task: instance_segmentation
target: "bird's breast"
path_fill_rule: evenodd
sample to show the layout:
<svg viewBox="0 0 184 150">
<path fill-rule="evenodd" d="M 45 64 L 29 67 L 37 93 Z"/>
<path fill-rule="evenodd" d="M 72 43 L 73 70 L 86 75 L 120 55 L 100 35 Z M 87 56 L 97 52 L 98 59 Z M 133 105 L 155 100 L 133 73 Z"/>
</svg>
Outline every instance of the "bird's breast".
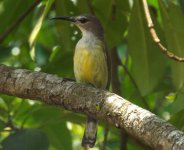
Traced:
<svg viewBox="0 0 184 150">
<path fill-rule="evenodd" d="M 83 82 L 90 83 L 96 87 L 105 89 L 105 88 L 107 84 L 108 77 L 107 62 L 105 54 L 103 49 L 103 45 L 97 45 L 92 48 L 93 47 L 88 46 L 80 47 L 82 46 L 76 47 L 75 51 L 74 60 L 74 69 L 75 77 L 78 82 Z"/>
</svg>

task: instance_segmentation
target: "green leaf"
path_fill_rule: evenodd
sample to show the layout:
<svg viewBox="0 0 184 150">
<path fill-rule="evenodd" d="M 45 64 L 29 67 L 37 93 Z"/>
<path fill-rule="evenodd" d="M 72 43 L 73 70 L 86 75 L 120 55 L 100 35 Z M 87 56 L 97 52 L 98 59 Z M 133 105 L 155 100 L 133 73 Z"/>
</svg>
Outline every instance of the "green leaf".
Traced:
<svg viewBox="0 0 184 150">
<path fill-rule="evenodd" d="M 31 119 L 30 114 L 32 112 L 37 109 L 38 105 L 37 107 L 38 104 L 29 104 L 31 103 L 27 100 L 23 100 L 18 103 L 15 103 L 12 111 L 14 121 L 15 121 L 18 126 L 22 126 L 28 119 Z M 31 126 L 32 128 L 34 123 L 34 125 L 38 123 L 34 121 L 33 121 L 32 125 L 31 123 L 32 126 Z M 29 124 L 26 122 L 26 127 L 30 127 L 30 124 Z"/>
<path fill-rule="evenodd" d="M 43 67 L 43 70 L 49 72 L 47 73 L 52 73 L 63 76 L 63 77 L 72 78 L 73 78 L 74 74 L 73 73 L 73 51 L 69 51 L 61 49 L 61 47 L 55 47 L 53 51 L 50 56 L 50 61 L 45 67 L 44 69 Z M 74 47 L 73 48 L 74 50 Z"/>
<path fill-rule="evenodd" d="M 74 37 L 73 32 L 74 34 L 74 30 L 78 29 L 74 26 L 75 27 L 71 27 L 69 22 L 61 21 L 55 21 L 55 27 L 59 37 L 59 41 L 62 49 L 62 54 L 65 51 L 71 51 L 73 52 L 75 48 L 75 43 L 76 45 L 75 41 L 72 40 L 72 37 Z M 75 13 L 76 9 L 71 1 L 66 0 L 60 1 L 62 0 L 57 0 L 55 4 L 56 4 L 56 14 L 57 16 L 62 15 L 70 15 L 69 12 Z"/>
<path fill-rule="evenodd" d="M 78 39 L 80 34 L 74 35 L 74 32 L 76 32 L 77 28 L 72 26 L 71 25 L 69 22 L 53 20 L 52 23 L 53 23 L 53 27 L 52 27 L 55 31 L 55 35 L 59 36 L 58 37 L 55 46 L 51 49 L 53 50 L 51 54 L 49 60 L 51 61 L 42 69 L 45 71 L 49 73 L 53 73 L 65 77 L 69 78 L 73 78 L 73 55 L 75 47 L 76 41 L 76 39 Z M 64 15 L 69 16 L 67 15 L 72 15 L 68 13 L 76 13 L 77 11 L 76 6 L 74 6 L 73 2 L 67 0 L 59 1 L 61 0 L 56 0 L 55 4 L 56 10 L 56 16 Z"/>
<path fill-rule="evenodd" d="M 15 19 L 26 10 L 27 7 L 31 5 L 32 1 L 30 0 L 16 0 L 16 3 L 12 2 L 14 1 L 8 0 L 2 0 L 4 1 L 0 1 L 0 18 L 3 18 L 3 21 L 1 21 L 0 26 L 0 33 L 1 33 L 13 22 L 14 22 Z M 11 14 L 10 12 L 11 10 Z"/>
<path fill-rule="evenodd" d="M 167 42 L 168 50 L 173 52 L 174 54 L 179 56 L 184 57 L 184 50 L 183 52 L 184 44 L 184 14 L 178 4 L 171 1 L 167 1 L 167 2 L 168 5 L 166 7 L 162 1 L 159 1 L 160 8 L 161 12 L 161 15 L 163 19 L 163 23 L 165 31 L 166 40 Z M 180 89 L 183 85 L 184 83 L 184 64 L 179 62 L 176 62 L 172 60 L 170 60 L 171 62 L 172 74 L 172 78 L 174 85 L 176 89 Z"/>
<path fill-rule="evenodd" d="M 78 11 L 77 9 L 78 12 L 76 13 L 81 14 L 85 14 L 86 12 L 90 12 L 89 8 L 89 4 L 92 3 L 92 1 L 90 2 L 91 1 L 77 0 L 77 5 Z M 91 4 L 91 5 L 92 5 L 93 4 Z"/>
<path fill-rule="evenodd" d="M 184 105 L 182 105 L 184 102 L 184 87 L 183 87 L 177 92 L 176 97 L 174 101 L 171 106 L 171 113 L 176 113 L 184 109 Z"/>
<path fill-rule="evenodd" d="M 184 1 L 183 0 L 179 0 L 179 2 L 183 12 L 184 12 Z"/>
<path fill-rule="evenodd" d="M 45 134 L 41 131 L 37 129 L 25 129 L 16 132 L 7 137 L 2 143 L 3 149 L 6 150 L 48 150 L 49 145 L 48 140 Z"/>
<path fill-rule="evenodd" d="M 112 1 L 109 1 L 108 4 L 106 0 L 93 0 L 92 4 L 95 11 L 98 17 L 103 21 L 105 22 L 103 23 L 107 23 L 104 21 L 108 21 L 109 16 L 111 16 L 112 5 Z M 104 7 L 105 5 L 105 9 L 103 9 Z"/>
<path fill-rule="evenodd" d="M 130 8 L 129 7 L 127 0 L 119 1 L 121 0 L 116 1 L 115 4 L 111 1 L 107 2 L 106 0 L 94 0 L 93 3 L 94 9 L 104 28 L 105 34 L 105 36 L 107 40 L 107 44 L 109 48 L 112 48 L 119 44 L 120 44 L 124 37 L 124 33 L 127 27 L 127 19 L 126 15 L 128 15 L 124 8 L 122 12 L 122 7 L 123 9 L 126 3 L 126 8 Z M 115 5 L 115 10 L 114 8 Z M 104 7 L 105 5 L 105 9 Z"/>
<path fill-rule="evenodd" d="M 14 101 L 15 97 L 13 96 L 12 96 L 1 94 L 0 96 L 6 104 L 6 105 L 10 107 L 11 106 L 13 101 Z M 5 106 L 5 105 L 4 104 L 4 106 Z"/>
<path fill-rule="evenodd" d="M 57 107 L 51 106 L 39 105 L 41 106 L 38 106 L 29 114 L 28 115 L 30 119 L 32 118 L 34 120 L 35 124 L 39 124 L 41 126 L 54 123 L 55 122 L 57 121 L 55 120 L 65 120 L 73 122 L 80 124 L 83 119 L 80 115 L 66 111 L 62 109 Z"/>
<path fill-rule="evenodd" d="M 54 120 L 56 121 L 52 123 L 47 125 L 43 128 L 43 131 L 47 134 L 51 145 L 55 147 L 56 149 L 63 150 L 72 150 L 72 138 L 70 132 L 67 127 L 66 124 L 66 122 L 59 120 Z"/>
<path fill-rule="evenodd" d="M 10 56 L 12 47 L 6 47 L 2 45 L 0 45 L 0 53 L 1 51 L 0 59 L 0 63 L 2 63 L 6 57 Z"/>
<path fill-rule="evenodd" d="M 184 114 L 183 116 L 184 112 L 184 108 L 183 110 L 181 110 L 172 116 L 170 120 L 168 121 L 179 129 L 183 131 L 184 131 Z"/>
<path fill-rule="evenodd" d="M 0 118 L 0 133 L 5 127 L 5 125 L 4 120 L 3 122 Z"/>
<path fill-rule="evenodd" d="M 60 109 L 56 107 L 42 105 L 36 108 L 38 109 L 36 110 L 30 114 L 30 117 L 33 117 L 35 122 L 39 123 L 40 125 L 44 125 L 46 123 L 51 123 L 56 121 L 54 120 L 57 120 L 61 118 L 61 111 L 62 113 L 61 109 Z"/>
<path fill-rule="evenodd" d="M 38 66 L 42 66 L 47 64 L 48 62 L 49 57 L 50 53 L 45 49 L 44 48 L 43 46 L 38 43 L 35 43 L 35 50 L 36 48 L 35 55 L 35 61 Z"/>
<path fill-rule="evenodd" d="M 4 111 L 8 110 L 8 107 L 4 100 L 1 96 L 0 94 L 0 109 L 4 110 Z"/>
<path fill-rule="evenodd" d="M 53 122 L 59 118 L 61 118 L 60 116 L 61 112 L 60 109 L 51 106 L 47 106 L 40 104 L 35 104 L 31 106 L 30 107 L 29 103 L 23 103 L 16 115 L 15 117 L 15 121 L 19 123 L 22 127 L 23 124 L 23 127 L 34 127 L 36 128 Z"/>
<path fill-rule="evenodd" d="M 154 89 L 158 84 L 161 79 L 162 75 L 163 75 L 166 63 L 165 60 L 165 56 L 161 53 L 156 45 L 153 41 L 153 40 L 146 25 L 145 17 L 143 13 L 143 9 L 140 1 L 134 1 L 134 5 L 132 10 L 131 15 L 128 32 L 128 48 L 130 52 L 130 55 L 132 59 L 132 75 L 135 80 L 140 91 L 143 96 L 148 94 L 149 93 L 154 90 Z M 160 36 L 161 30 L 154 16 L 152 16 L 152 18 L 154 22 L 156 30 Z M 163 39 L 161 35 L 160 37 L 162 39 Z"/>
</svg>

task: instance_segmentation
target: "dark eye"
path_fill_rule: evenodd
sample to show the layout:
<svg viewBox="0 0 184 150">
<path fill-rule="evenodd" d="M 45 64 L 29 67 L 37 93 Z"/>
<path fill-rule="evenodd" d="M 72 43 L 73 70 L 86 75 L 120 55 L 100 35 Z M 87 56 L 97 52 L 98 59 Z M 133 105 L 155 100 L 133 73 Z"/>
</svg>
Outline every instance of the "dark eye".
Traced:
<svg viewBox="0 0 184 150">
<path fill-rule="evenodd" d="M 81 23 L 86 23 L 88 21 L 87 18 L 80 18 L 79 21 Z"/>
</svg>

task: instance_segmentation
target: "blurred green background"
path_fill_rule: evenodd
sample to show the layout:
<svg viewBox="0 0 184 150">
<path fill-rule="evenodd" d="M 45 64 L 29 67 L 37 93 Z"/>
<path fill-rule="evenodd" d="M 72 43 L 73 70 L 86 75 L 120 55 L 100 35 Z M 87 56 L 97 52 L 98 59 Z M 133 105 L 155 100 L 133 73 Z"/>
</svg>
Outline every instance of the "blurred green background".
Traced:
<svg viewBox="0 0 184 150">
<path fill-rule="evenodd" d="M 141 0 L 40 0 L 42 1 L 35 0 L 0 0 L 0 63 L 18 68 L 22 68 L 54 74 L 63 77 L 74 78 L 73 69 L 73 54 L 75 45 L 81 36 L 80 31 L 74 26 L 68 22 L 54 21 L 48 19 L 52 17 L 62 15 L 66 15 L 95 14 L 100 20 L 104 28 L 106 41 L 113 59 L 113 71 L 111 91 L 115 92 L 134 103 L 149 110 L 164 119 L 167 120 L 181 130 L 184 130 L 184 63 L 175 62 L 167 58 L 158 48 L 153 41 L 149 33 L 144 16 Z M 81 114 L 73 113 L 57 107 L 47 105 L 37 102 L 0 94 L 0 149 L 7 150 L 73 150 L 82 150 L 80 144 L 83 133 L 85 120 L 85 116 Z M 157 32 L 163 44 L 175 54 L 184 57 L 184 0 L 148 0 L 152 18 Z M 110 130 L 106 147 L 107 150 L 119 150 L 122 142 L 121 134 L 120 130 L 110 126 Z M 100 122 L 96 146 L 94 150 L 102 149 L 104 136 L 104 123 Z M 126 135 L 128 139 L 126 146 L 128 150 L 137 150 L 145 149 L 134 139 Z M 17 19 L 28 10 L 32 4 L 36 5 L 26 14 L 24 19 Z M 13 29 L 8 35 L 5 31 L 13 25 Z"/>
</svg>

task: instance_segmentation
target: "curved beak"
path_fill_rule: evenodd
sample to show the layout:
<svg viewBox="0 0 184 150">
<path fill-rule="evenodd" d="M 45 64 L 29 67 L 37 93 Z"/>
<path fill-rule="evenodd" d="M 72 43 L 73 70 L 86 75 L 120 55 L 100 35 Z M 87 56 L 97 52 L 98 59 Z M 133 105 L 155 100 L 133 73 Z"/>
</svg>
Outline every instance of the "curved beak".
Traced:
<svg viewBox="0 0 184 150">
<path fill-rule="evenodd" d="M 51 18 L 51 20 L 64 20 L 72 22 L 75 22 L 76 21 L 75 17 L 65 16 L 59 16 Z"/>
</svg>

